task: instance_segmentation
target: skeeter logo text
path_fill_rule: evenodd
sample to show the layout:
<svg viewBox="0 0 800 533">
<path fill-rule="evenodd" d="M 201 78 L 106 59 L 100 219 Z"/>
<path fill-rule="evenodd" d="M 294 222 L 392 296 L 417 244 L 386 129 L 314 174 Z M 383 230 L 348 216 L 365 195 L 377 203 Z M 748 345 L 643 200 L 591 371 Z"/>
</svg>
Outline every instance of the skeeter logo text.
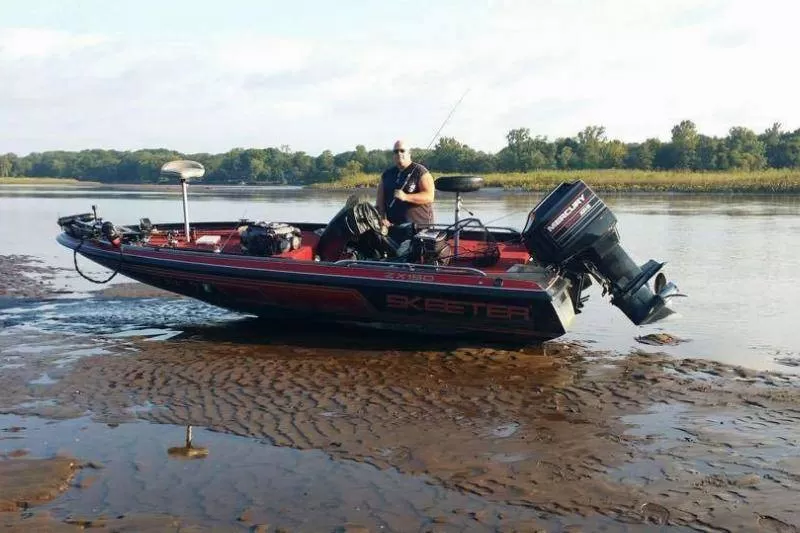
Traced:
<svg viewBox="0 0 800 533">
<path fill-rule="evenodd" d="M 396 295 L 389 294 L 386 298 L 386 304 L 388 309 L 411 311 L 423 313 L 437 313 L 470 317 L 503 320 L 530 320 L 530 312 L 527 307 L 452 300 Z"/>
</svg>

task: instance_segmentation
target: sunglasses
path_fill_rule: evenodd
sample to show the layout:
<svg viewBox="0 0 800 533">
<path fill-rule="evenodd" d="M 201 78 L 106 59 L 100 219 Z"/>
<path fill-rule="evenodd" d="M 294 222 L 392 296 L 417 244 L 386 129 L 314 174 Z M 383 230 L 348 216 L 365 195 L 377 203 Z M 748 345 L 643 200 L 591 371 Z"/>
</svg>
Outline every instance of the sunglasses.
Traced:
<svg viewBox="0 0 800 533">
<path fill-rule="evenodd" d="M 394 149 L 393 152 L 395 154 L 405 153 L 406 151 L 406 149 Z"/>
</svg>

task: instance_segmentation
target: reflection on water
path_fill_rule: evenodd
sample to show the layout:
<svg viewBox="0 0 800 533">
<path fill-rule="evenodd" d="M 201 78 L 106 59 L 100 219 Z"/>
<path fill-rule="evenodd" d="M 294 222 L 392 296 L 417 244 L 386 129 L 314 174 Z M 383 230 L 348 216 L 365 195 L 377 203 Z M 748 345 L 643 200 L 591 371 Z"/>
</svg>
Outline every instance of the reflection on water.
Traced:
<svg viewBox="0 0 800 533">
<path fill-rule="evenodd" d="M 553 516 L 527 507 L 485 502 L 481 497 L 432 485 L 425 476 L 406 476 L 353 461 L 333 460 L 323 452 L 274 447 L 251 439 L 202 430 L 202 443 L 215 451 L 202 461 L 175 461 L 173 453 L 163 453 L 181 426 L 143 423 L 103 424 L 84 418 L 54 422 L 34 417 L 0 415 L 0 429 L 14 428 L 14 439 L 0 439 L 0 454 L 24 447 L 32 457 L 48 457 L 58 452 L 78 458 L 86 466 L 64 497 L 36 508 L 62 520 L 68 515 L 89 517 L 140 514 L 162 514 L 197 520 L 212 531 L 248 531 L 262 523 L 264 531 L 448 531 L 545 530 L 562 531 L 568 526 L 607 531 L 646 531 L 628 528 L 605 517 Z"/>
<path fill-rule="evenodd" d="M 796 281 L 800 265 L 800 249 L 795 245 L 800 229 L 800 199 L 796 196 L 744 195 L 643 194 L 631 195 L 603 195 L 618 218 L 623 246 L 639 264 L 651 258 L 668 261 L 669 276 L 689 298 L 675 302 L 681 316 L 652 326 L 634 327 L 619 311 L 602 298 L 597 286 L 591 290 L 592 297 L 567 338 L 595 344 L 599 349 L 624 352 L 634 349 L 656 350 L 683 357 L 704 357 L 760 369 L 797 370 L 779 362 L 796 360 L 800 353 L 800 334 L 794 325 L 800 321 L 800 286 Z M 4 254 L 30 254 L 65 270 L 56 283 L 81 291 L 97 289 L 73 274 L 72 254 L 55 243 L 57 216 L 88 211 L 92 203 L 98 204 L 100 214 L 117 223 L 132 223 L 145 216 L 156 222 L 177 221 L 182 217 L 178 187 L 173 191 L 128 191 L 29 189 L 0 188 L 0 247 Z M 295 188 L 219 191 L 197 187 L 190 189 L 192 218 L 198 220 L 234 220 L 246 218 L 276 221 L 326 221 L 341 208 L 350 191 L 312 191 Z M 131 324 L 164 329 L 165 336 L 190 325 L 233 316 L 201 305 L 158 300 L 138 302 L 146 321 L 121 315 L 113 306 L 87 306 L 76 302 L 75 315 L 85 315 L 84 323 L 132 332 Z M 530 209 L 541 199 L 542 194 L 488 190 L 464 196 L 464 206 L 494 225 L 521 227 Z M 675 347 L 647 347 L 636 342 L 635 337 L 663 331 L 690 341 Z M 441 222 L 452 220 L 453 194 L 441 193 L 437 197 L 436 217 Z M 80 265 L 89 275 L 100 276 L 108 272 L 84 260 Z M 72 320 L 64 309 L 50 315 L 51 325 Z M 127 280 L 120 275 L 112 283 Z"/>
<path fill-rule="evenodd" d="M 194 446 L 192 442 L 192 425 L 186 425 L 186 431 L 185 442 L 183 446 L 177 446 L 168 448 L 167 453 L 171 457 L 191 459 L 204 458 L 208 456 L 209 452 L 208 448 L 200 446 Z"/>
<path fill-rule="evenodd" d="M 302 322 L 295 319 L 266 319 L 234 313 L 188 298 L 165 299 L 157 298 L 121 298 L 96 300 L 79 299 L 65 300 L 45 306 L 34 303 L 19 304 L 12 308 L 0 309 L 0 324 L 5 325 L 1 335 L 14 336 L 23 331 L 45 331 L 52 334 L 65 334 L 76 338 L 76 342 L 90 343 L 67 348 L 62 344 L 17 345 L 12 350 L 18 354 L 35 354 L 58 353 L 53 365 L 62 366 L 85 357 L 109 353 L 100 345 L 90 344 L 102 338 L 104 343 L 131 340 L 189 342 L 218 344 L 290 346 L 299 349 L 335 350 L 352 349 L 383 351 L 442 351 L 473 347 L 512 349 L 527 348 L 518 342 L 499 343 L 464 335 L 433 335 L 420 331 L 391 330 L 376 326 Z M 90 335 L 94 340 L 79 340 Z M 536 351 L 540 347 L 526 347 Z"/>
</svg>

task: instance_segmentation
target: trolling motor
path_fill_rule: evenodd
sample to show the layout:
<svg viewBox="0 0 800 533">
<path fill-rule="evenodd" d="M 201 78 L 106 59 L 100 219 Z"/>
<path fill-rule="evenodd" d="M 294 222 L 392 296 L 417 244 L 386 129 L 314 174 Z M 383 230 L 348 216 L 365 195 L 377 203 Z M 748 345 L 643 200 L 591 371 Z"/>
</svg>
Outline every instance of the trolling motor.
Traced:
<svg viewBox="0 0 800 533">
<path fill-rule="evenodd" d="M 160 176 L 168 178 L 177 178 L 181 182 L 183 205 L 184 225 L 185 239 L 187 243 L 191 242 L 191 237 L 189 224 L 188 205 L 188 180 L 203 177 L 205 170 L 202 164 L 191 160 L 177 160 L 166 163 L 162 166 L 160 172 Z"/>
<path fill-rule="evenodd" d="M 584 279 L 587 273 L 597 280 L 611 296 L 611 303 L 620 309 L 636 325 L 653 323 L 675 313 L 668 305 L 672 297 L 683 296 L 672 282 L 668 282 L 664 273 L 660 272 L 665 264 L 651 260 L 638 267 L 620 245 L 616 218 L 606 205 L 587 184 L 579 180 L 560 185 L 542 200 L 530 213 L 522 236 L 527 249 L 537 261 L 565 272 L 577 283 L 578 292 L 584 288 Z M 647 283 L 655 276 L 653 291 Z"/>
</svg>

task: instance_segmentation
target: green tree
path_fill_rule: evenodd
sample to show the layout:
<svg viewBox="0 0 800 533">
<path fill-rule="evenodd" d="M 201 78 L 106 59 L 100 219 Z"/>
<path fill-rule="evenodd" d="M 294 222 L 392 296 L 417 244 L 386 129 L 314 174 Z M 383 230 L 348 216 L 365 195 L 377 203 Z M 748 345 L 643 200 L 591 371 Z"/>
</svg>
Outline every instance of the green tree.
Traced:
<svg viewBox="0 0 800 533">
<path fill-rule="evenodd" d="M 530 135 L 530 130 L 526 128 L 511 129 L 506 135 L 507 145 L 498 155 L 499 162 L 502 169 L 512 171 L 526 171 L 532 169 L 533 140 Z"/>
<path fill-rule="evenodd" d="M 782 130 L 781 132 L 782 125 L 776 121 L 771 127 L 766 130 L 759 138 L 764 143 L 767 161 L 767 165 L 771 167 L 780 167 L 781 152 Z"/>
<path fill-rule="evenodd" d="M 12 172 L 14 168 L 14 161 L 17 159 L 15 154 L 11 153 L 7 153 L 7 154 L 0 156 L 0 177 L 9 177 L 13 175 Z"/>
<path fill-rule="evenodd" d="M 360 162 L 355 160 L 350 160 L 341 171 L 341 177 L 353 177 L 359 174 L 363 171 L 363 166 Z"/>
<path fill-rule="evenodd" d="M 601 166 L 604 168 L 623 168 L 628 152 L 627 146 L 619 140 L 613 140 L 602 145 L 601 146 L 601 153 L 602 161 Z"/>
<path fill-rule="evenodd" d="M 654 138 L 650 138 L 643 143 L 630 145 L 628 148 L 628 153 L 625 159 L 625 167 L 630 168 L 646 170 L 651 170 L 654 166 L 656 155 L 661 147 L 661 141 Z"/>
<path fill-rule="evenodd" d="M 798 168 L 800 167 L 800 129 L 799 129 L 792 133 L 783 134 L 781 141 L 781 153 L 779 161 L 780 166 Z"/>
<path fill-rule="evenodd" d="M 355 148 L 355 153 L 353 159 L 354 160 L 362 165 L 362 167 L 366 165 L 368 161 L 368 153 L 364 145 L 359 144 Z"/>
<path fill-rule="evenodd" d="M 742 127 L 733 127 L 730 131 L 726 142 L 732 167 L 747 170 L 758 170 L 763 168 L 766 164 L 766 153 L 764 144 L 752 130 Z"/>
<path fill-rule="evenodd" d="M 703 135 L 699 135 L 696 151 L 695 168 L 699 170 L 709 171 L 720 169 L 721 165 L 727 165 L 720 158 L 720 152 L 725 150 L 720 139 Z"/>
<path fill-rule="evenodd" d="M 685 169 L 694 169 L 696 165 L 696 152 L 698 141 L 698 135 L 695 124 L 689 120 L 684 120 L 672 128 L 672 136 L 673 162 L 672 168 Z"/>
<path fill-rule="evenodd" d="M 578 145 L 576 154 L 580 168 L 592 169 L 600 167 L 603 156 L 603 146 L 605 142 L 605 128 L 602 126 L 587 126 L 584 130 L 578 133 Z"/>
<path fill-rule="evenodd" d="M 469 148 L 451 137 L 441 137 L 438 141 L 432 153 L 427 158 L 428 164 L 437 170 L 448 172 L 460 170 L 464 170 L 463 165 L 464 160 Z"/>
<path fill-rule="evenodd" d="M 558 169 L 568 169 L 572 167 L 572 163 L 575 158 L 573 149 L 569 146 L 565 144 L 558 153 L 557 159 Z"/>
</svg>

